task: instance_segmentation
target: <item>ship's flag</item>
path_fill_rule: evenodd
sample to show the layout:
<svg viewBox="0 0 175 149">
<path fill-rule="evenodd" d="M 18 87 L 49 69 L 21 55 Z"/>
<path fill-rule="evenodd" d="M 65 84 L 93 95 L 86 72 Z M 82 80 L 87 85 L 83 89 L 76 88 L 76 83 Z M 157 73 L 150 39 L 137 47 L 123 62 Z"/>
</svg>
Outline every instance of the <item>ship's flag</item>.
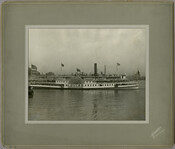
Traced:
<svg viewBox="0 0 175 149">
<path fill-rule="evenodd" d="M 61 63 L 61 67 L 64 67 L 64 65 L 65 64 Z"/>
<path fill-rule="evenodd" d="M 80 69 L 77 68 L 77 70 L 76 68 L 77 72 L 81 72 Z"/>
<path fill-rule="evenodd" d="M 31 65 L 31 69 L 33 70 L 37 70 L 37 66 L 36 66 L 32 64 Z"/>
<path fill-rule="evenodd" d="M 120 63 L 117 63 L 117 66 L 120 66 Z"/>
</svg>

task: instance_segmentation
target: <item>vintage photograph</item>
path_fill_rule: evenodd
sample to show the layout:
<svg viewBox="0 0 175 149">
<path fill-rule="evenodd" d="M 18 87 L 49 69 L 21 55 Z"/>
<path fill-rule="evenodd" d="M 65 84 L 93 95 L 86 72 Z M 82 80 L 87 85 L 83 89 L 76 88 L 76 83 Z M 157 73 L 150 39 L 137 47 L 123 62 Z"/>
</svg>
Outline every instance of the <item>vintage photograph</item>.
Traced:
<svg viewBox="0 0 175 149">
<path fill-rule="evenodd" d="M 28 97 L 27 101 L 28 107 L 28 121 L 95 121 L 112 121 L 116 122 L 121 121 L 146 121 L 146 80 L 148 71 L 146 66 L 147 58 L 147 29 L 143 27 L 111 27 L 92 27 L 88 28 L 84 27 L 56 27 L 42 28 L 28 28 L 28 76 Z"/>
</svg>

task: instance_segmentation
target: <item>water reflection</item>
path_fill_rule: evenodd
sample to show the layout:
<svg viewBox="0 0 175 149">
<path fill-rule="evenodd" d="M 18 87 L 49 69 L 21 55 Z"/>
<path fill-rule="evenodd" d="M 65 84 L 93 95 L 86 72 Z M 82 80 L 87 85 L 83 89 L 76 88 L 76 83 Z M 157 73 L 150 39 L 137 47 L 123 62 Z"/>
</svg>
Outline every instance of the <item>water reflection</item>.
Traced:
<svg viewBox="0 0 175 149">
<path fill-rule="evenodd" d="M 98 108 L 97 103 L 97 99 L 94 99 L 93 104 L 93 111 L 92 112 L 93 120 L 97 120 L 97 116 Z"/>
</svg>

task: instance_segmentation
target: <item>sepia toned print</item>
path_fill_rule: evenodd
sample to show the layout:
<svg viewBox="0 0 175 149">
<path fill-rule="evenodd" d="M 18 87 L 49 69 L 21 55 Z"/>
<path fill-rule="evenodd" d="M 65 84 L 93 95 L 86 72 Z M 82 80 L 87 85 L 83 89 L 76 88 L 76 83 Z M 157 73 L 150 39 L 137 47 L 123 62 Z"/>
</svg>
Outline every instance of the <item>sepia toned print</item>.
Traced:
<svg viewBox="0 0 175 149">
<path fill-rule="evenodd" d="M 105 27 L 75 28 L 71 27 L 63 28 L 53 28 L 29 28 L 28 33 L 28 50 L 29 54 L 28 69 L 28 121 L 91 121 L 95 122 L 104 121 L 112 121 L 116 122 L 121 121 L 146 121 L 146 88 L 147 68 L 146 64 L 147 54 L 147 28 L 143 27 L 139 28 Z"/>
</svg>

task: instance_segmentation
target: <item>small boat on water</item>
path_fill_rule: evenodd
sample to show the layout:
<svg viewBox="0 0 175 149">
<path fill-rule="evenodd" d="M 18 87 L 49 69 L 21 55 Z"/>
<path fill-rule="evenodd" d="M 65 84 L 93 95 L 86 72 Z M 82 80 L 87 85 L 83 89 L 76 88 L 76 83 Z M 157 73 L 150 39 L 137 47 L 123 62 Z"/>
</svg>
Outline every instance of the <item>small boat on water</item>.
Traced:
<svg viewBox="0 0 175 149">
<path fill-rule="evenodd" d="M 119 81 L 120 80 L 101 80 L 93 78 L 89 79 L 84 79 L 79 76 L 76 76 L 69 79 L 60 78 L 58 79 L 54 82 L 49 82 L 51 83 L 46 82 L 32 83 L 31 86 L 35 88 L 49 88 L 62 89 L 79 90 L 84 90 L 107 89 L 115 89 L 119 90 L 124 89 L 137 89 L 139 88 L 139 84 L 138 81 L 129 81 L 124 79 Z"/>
<path fill-rule="evenodd" d="M 28 86 L 28 94 L 29 98 L 32 98 L 34 94 L 33 87 L 32 86 Z"/>
</svg>

